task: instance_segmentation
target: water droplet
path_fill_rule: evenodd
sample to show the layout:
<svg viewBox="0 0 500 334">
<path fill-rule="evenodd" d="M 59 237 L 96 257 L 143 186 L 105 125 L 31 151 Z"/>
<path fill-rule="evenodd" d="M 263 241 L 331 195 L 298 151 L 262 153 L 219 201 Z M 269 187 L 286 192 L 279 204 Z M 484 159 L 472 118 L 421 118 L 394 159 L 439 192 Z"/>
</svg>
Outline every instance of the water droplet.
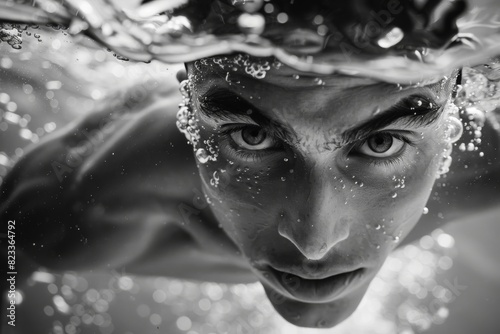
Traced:
<svg viewBox="0 0 500 334">
<path fill-rule="evenodd" d="M 428 214 L 429 210 L 427 207 L 424 207 L 423 210 L 423 212 L 421 212 L 425 215 Z"/>
<path fill-rule="evenodd" d="M 293 77 L 293 78 L 297 80 L 301 77 L 297 74 L 294 74 Z"/>
<path fill-rule="evenodd" d="M 283 162 L 288 162 L 290 160 L 287 158 L 282 159 L 285 161 Z"/>
<path fill-rule="evenodd" d="M 393 239 L 394 242 L 397 243 L 399 242 L 400 238 L 399 236 L 394 236 Z"/>
<path fill-rule="evenodd" d="M 281 181 L 286 181 L 286 177 L 281 177 Z"/>
<path fill-rule="evenodd" d="M 389 31 L 386 35 L 377 41 L 377 43 L 381 48 L 385 48 L 386 49 L 391 47 L 395 45 L 401 41 L 404 37 L 404 33 L 399 27 L 395 27 Z"/>
<path fill-rule="evenodd" d="M 381 225 L 379 224 L 378 223 L 375 227 L 376 230 L 380 230 L 381 229 Z"/>
<path fill-rule="evenodd" d="M 391 197 L 394 198 L 398 197 L 397 196 L 397 193 L 393 193 Z"/>
<path fill-rule="evenodd" d="M 209 156 L 205 149 L 201 148 L 199 148 L 196 152 L 196 157 L 199 162 L 203 164 L 204 164 L 209 161 Z"/>
</svg>

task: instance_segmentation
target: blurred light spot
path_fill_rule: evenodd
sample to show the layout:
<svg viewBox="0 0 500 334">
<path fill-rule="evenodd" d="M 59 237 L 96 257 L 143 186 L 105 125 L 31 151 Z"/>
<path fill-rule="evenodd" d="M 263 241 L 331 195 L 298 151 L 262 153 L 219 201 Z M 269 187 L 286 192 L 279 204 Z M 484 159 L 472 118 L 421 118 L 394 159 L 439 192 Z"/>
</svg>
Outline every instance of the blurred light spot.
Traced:
<svg viewBox="0 0 500 334">
<path fill-rule="evenodd" d="M 6 69 L 12 68 L 13 62 L 10 58 L 6 57 L 3 57 L 0 61 L 0 66 Z"/>
<path fill-rule="evenodd" d="M 61 292 L 65 298 L 66 297 L 68 299 L 72 298 L 73 296 L 72 288 L 67 285 L 63 285 L 61 288 Z"/>
<path fill-rule="evenodd" d="M 72 324 L 68 324 L 65 326 L 65 330 L 67 334 L 76 334 L 76 327 Z"/>
<path fill-rule="evenodd" d="M 59 104 L 58 100 L 54 99 L 52 99 L 49 104 L 51 104 L 49 105 L 53 108 L 57 108 Z"/>
<path fill-rule="evenodd" d="M 178 318 L 176 322 L 177 327 L 181 330 L 186 331 L 190 329 L 192 325 L 191 319 L 185 316 L 182 316 Z"/>
<path fill-rule="evenodd" d="M 453 264 L 453 260 L 448 256 L 444 256 L 440 258 L 438 262 L 439 267 L 444 270 L 447 270 L 451 268 Z"/>
<path fill-rule="evenodd" d="M 101 313 L 105 312 L 109 309 L 109 305 L 108 302 L 103 299 L 99 299 L 93 306 L 96 311 Z"/>
<path fill-rule="evenodd" d="M 127 291 L 132 289 L 133 285 L 134 284 L 132 279 L 130 277 L 126 276 L 123 276 L 118 279 L 118 285 L 120 289 Z"/>
<path fill-rule="evenodd" d="M 85 298 L 88 302 L 93 303 L 95 303 L 100 297 L 100 295 L 98 291 L 94 289 L 89 289 L 85 294 Z"/>
<path fill-rule="evenodd" d="M 58 290 L 58 288 L 56 284 L 52 283 L 47 286 L 48 291 L 52 294 L 57 294 Z"/>
<path fill-rule="evenodd" d="M 59 295 L 55 295 L 53 298 L 54 305 L 55 305 L 58 310 L 59 311 L 64 314 L 68 314 L 70 311 L 70 307 L 66 302 L 63 297 Z"/>
<path fill-rule="evenodd" d="M 91 97 L 95 100 L 98 100 L 102 98 L 104 94 L 103 93 L 102 91 L 98 89 L 94 89 L 91 93 Z"/>
<path fill-rule="evenodd" d="M 8 94 L 4 93 L 0 93 L 0 103 L 5 104 L 7 104 L 10 100 L 10 96 Z"/>
<path fill-rule="evenodd" d="M 55 95 L 53 91 L 49 90 L 50 91 L 47 91 L 45 95 L 46 95 L 47 99 L 51 99 L 54 98 L 54 94 Z"/>
<path fill-rule="evenodd" d="M 442 318 L 447 318 L 449 315 L 449 309 L 445 307 L 441 307 L 438 311 L 437 314 Z"/>
<path fill-rule="evenodd" d="M 166 293 L 162 290 L 155 290 L 153 294 L 153 299 L 158 303 L 163 303 L 166 299 Z"/>
<path fill-rule="evenodd" d="M 54 50 L 59 50 L 61 47 L 61 41 L 58 39 L 56 39 L 52 41 L 52 48 L 56 49 Z"/>
<path fill-rule="evenodd" d="M 56 125 L 55 122 L 49 122 L 44 125 L 44 130 L 48 133 L 49 133 L 55 130 L 56 129 Z"/>
<path fill-rule="evenodd" d="M 423 249 L 431 249 L 434 245 L 434 240 L 431 236 L 427 235 L 421 238 L 419 243 L 420 245 Z"/>
<path fill-rule="evenodd" d="M 288 20 L 288 15 L 286 13 L 282 12 L 277 15 L 277 21 L 282 24 L 286 23 Z"/>
<path fill-rule="evenodd" d="M 24 139 L 29 140 L 32 138 L 33 133 L 28 129 L 24 128 L 19 130 L 19 136 Z M 21 120 L 23 120 L 22 118 Z"/>
<path fill-rule="evenodd" d="M 198 302 L 198 306 L 199 306 L 201 310 L 205 311 L 209 311 L 211 307 L 211 301 L 205 297 Z"/>
<path fill-rule="evenodd" d="M 99 50 L 94 53 L 94 59 L 99 62 L 101 62 L 105 60 L 106 58 L 106 53 L 104 51 L 100 50 Z"/>
<path fill-rule="evenodd" d="M 20 119 L 18 124 L 19 124 L 20 127 L 25 128 L 28 124 L 28 119 L 27 121 L 24 117 Z M 30 130 L 31 135 L 30 139 L 31 138 L 33 134 L 32 133 Z"/>
<path fill-rule="evenodd" d="M 168 288 L 168 291 L 174 295 L 179 295 L 182 293 L 183 289 L 183 285 L 180 281 L 176 280 L 172 280 L 172 281 Z"/>
<path fill-rule="evenodd" d="M 75 315 L 70 318 L 70 323 L 77 327 L 78 326 L 81 324 L 81 320 L 77 315 L 76 317 Z"/>
<path fill-rule="evenodd" d="M 9 164 L 9 159 L 7 155 L 4 152 L 0 152 L 0 165 L 8 166 Z M 34 274 L 38 272 L 36 272 L 32 275 L 36 275 Z"/>
<path fill-rule="evenodd" d="M 4 115 L 4 119 L 9 122 L 15 124 L 17 124 L 21 118 L 19 115 L 11 112 L 5 112 Z"/>
<path fill-rule="evenodd" d="M 11 112 L 15 112 L 16 111 L 18 107 L 16 103 L 12 101 L 10 102 L 8 102 L 6 106 L 6 109 Z"/>
<path fill-rule="evenodd" d="M 18 305 L 22 303 L 24 299 L 23 294 L 21 290 L 16 290 L 15 293 L 15 301 L 16 305 Z"/>
<path fill-rule="evenodd" d="M 223 297 L 223 293 L 222 289 L 219 285 L 215 284 L 208 284 L 207 283 L 205 292 L 207 296 L 211 299 L 215 301 L 219 300 Z"/>
<path fill-rule="evenodd" d="M 444 233 L 437 237 L 437 242 L 441 247 L 446 248 L 451 248 L 454 246 L 455 242 L 454 238 L 451 235 Z"/>
<path fill-rule="evenodd" d="M 48 316 L 53 316 L 54 314 L 54 309 L 50 306 L 45 306 L 44 309 L 44 313 Z"/>
<path fill-rule="evenodd" d="M 33 92 L 33 87 L 29 84 L 25 84 L 24 83 L 23 88 L 24 93 L 29 95 L 30 94 Z"/>
<path fill-rule="evenodd" d="M 150 307 L 148 305 L 142 304 L 137 307 L 137 311 L 138 315 L 144 318 L 149 316 L 151 312 Z"/>
<path fill-rule="evenodd" d="M 24 153 L 23 149 L 20 148 L 16 148 L 15 151 L 15 155 L 18 157 L 22 157 L 22 156 Z"/>
<path fill-rule="evenodd" d="M 84 313 L 86 314 L 83 314 L 81 318 L 83 323 L 88 324 L 86 325 L 90 325 L 93 321 L 93 316 L 88 313 Z"/>
<path fill-rule="evenodd" d="M 45 283 L 50 284 L 48 283 L 53 283 L 55 279 L 54 275 L 51 274 L 46 272 L 37 271 L 32 274 L 31 279 L 32 279 L 36 282 Z M 0 156 L 1 158 L 1 153 Z"/>
<path fill-rule="evenodd" d="M 160 315 L 155 313 L 149 317 L 150 322 L 155 326 L 159 326 L 162 322 L 162 319 Z"/>
</svg>

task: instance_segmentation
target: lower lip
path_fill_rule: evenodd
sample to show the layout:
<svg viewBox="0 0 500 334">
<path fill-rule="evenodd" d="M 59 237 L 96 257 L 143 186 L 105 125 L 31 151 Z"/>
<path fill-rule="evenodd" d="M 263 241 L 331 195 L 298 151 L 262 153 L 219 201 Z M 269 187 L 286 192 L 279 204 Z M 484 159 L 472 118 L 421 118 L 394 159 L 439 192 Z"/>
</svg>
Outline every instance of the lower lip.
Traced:
<svg viewBox="0 0 500 334">
<path fill-rule="evenodd" d="M 279 271 L 269 266 L 269 270 L 274 278 L 274 283 L 283 288 L 295 299 L 305 302 L 314 303 L 318 303 L 331 301 L 337 298 L 347 291 L 354 288 L 358 283 L 362 281 L 365 271 L 363 268 L 358 269 L 351 272 L 344 273 L 322 279 L 305 279 L 292 274 Z"/>
</svg>

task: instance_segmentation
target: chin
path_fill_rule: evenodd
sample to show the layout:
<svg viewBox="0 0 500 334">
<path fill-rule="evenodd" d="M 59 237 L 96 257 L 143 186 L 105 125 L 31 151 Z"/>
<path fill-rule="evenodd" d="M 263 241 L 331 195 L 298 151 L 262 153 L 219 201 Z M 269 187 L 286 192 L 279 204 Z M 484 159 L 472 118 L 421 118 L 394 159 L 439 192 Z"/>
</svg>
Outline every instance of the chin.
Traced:
<svg viewBox="0 0 500 334">
<path fill-rule="evenodd" d="M 275 309 L 285 320 L 294 325 L 299 327 L 316 328 L 331 328 L 339 324 L 345 320 L 355 311 L 366 291 L 367 287 L 327 303 L 307 303 L 289 298 L 282 295 L 269 286 L 264 285 L 265 291 L 271 303 Z"/>
</svg>

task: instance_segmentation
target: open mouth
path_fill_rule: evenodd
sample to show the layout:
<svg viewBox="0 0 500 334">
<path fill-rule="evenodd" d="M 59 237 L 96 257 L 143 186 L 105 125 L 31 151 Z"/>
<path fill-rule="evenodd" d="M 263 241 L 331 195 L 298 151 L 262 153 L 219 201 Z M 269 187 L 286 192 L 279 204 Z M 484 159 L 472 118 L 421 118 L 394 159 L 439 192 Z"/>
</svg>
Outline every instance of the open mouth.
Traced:
<svg viewBox="0 0 500 334">
<path fill-rule="evenodd" d="M 271 272 L 270 283 L 277 289 L 282 291 L 283 287 L 290 296 L 300 301 L 312 303 L 319 303 L 331 301 L 339 297 L 347 291 L 355 288 L 365 275 L 365 268 L 360 268 L 352 271 L 339 274 L 320 279 L 308 279 L 289 273 L 278 270 L 268 265 L 268 272 Z"/>
</svg>

